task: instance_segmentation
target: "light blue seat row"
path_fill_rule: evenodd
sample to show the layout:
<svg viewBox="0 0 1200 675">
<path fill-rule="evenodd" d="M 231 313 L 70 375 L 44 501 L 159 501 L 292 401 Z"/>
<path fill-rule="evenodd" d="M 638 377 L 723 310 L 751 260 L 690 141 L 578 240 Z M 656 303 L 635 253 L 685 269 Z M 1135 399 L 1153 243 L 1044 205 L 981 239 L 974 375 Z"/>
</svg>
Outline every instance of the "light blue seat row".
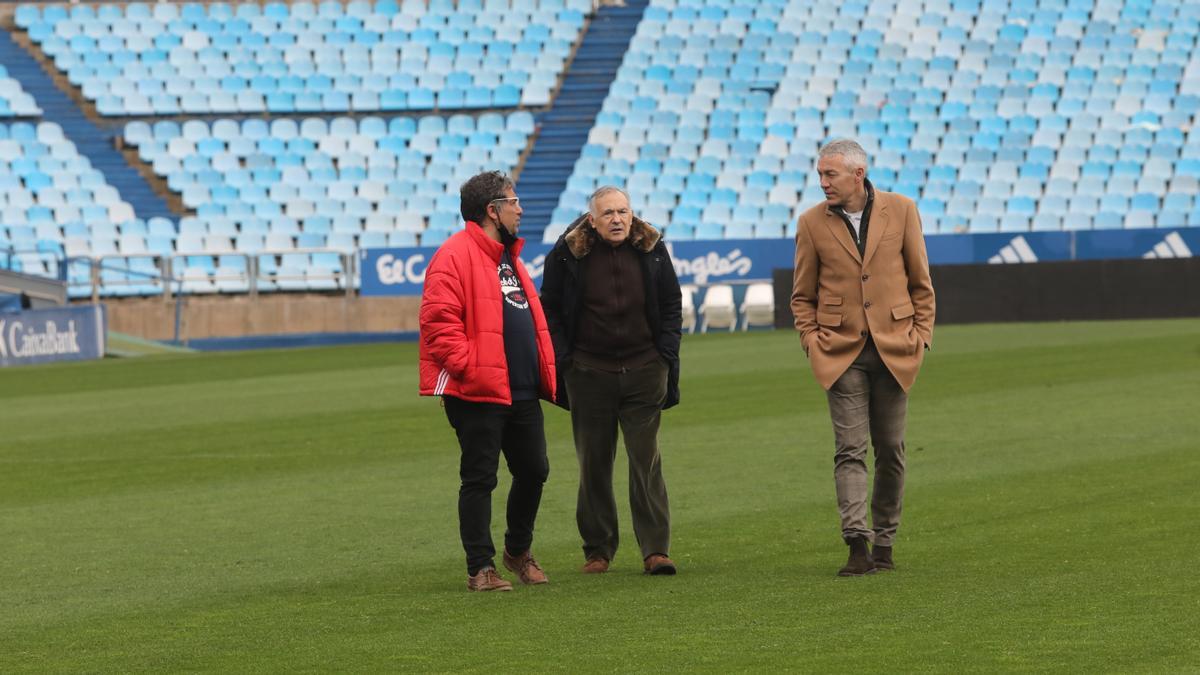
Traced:
<svg viewBox="0 0 1200 675">
<path fill-rule="evenodd" d="M 963 6 L 924 3 L 914 0 L 841 6 L 790 0 L 759 3 L 653 0 L 646 13 L 554 213 L 545 237 L 556 237 L 596 185 L 625 185 L 635 209 L 658 217 L 671 236 L 743 236 L 750 226 L 787 230 L 800 211 L 824 199 L 813 169 L 820 145 L 835 137 L 856 137 L 869 151 L 874 184 L 918 199 L 928 231 L 995 231 L 1040 228 L 1163 226 L 1191 216 L 1200 177 L 1200 135 L 1193 132 L 1200 107 L 1200 88 L 1184 72 L 1196 60 L 1200 12 L 1184 3 L 1166 3 L 1142 14 L 1150 3 L 1113 1 L 1089 14 L 1049 1 Z"/>
<path fill-rule="evenodd" d="M 17 11 L 17 22 L 104 116 L 217 113 L 272 113 L 504 108 L 547 105 L 584 24 L 588 3 L 571 0 L 524 0 L 513 5 L 485 4 L 477 11 L 464 11 L 438 2 L 414 12 L 415 6 L 372 8 L 359 4 L 352 14 L 348 7 L 326 1 L 314 13 L 303 2 L 263 12 L 241 9 L 248 5 L 186 5 L 182 14 L 156 8 L 149 14 L 134 3 L 121 10 L 103 6 L 95 12 L 69 12 L 23 4 Z"/>
<path fill-rule="evenodd" d="M 21 5 L 15 10 L 15 24 L 24 30 L 39 20 L 54 21 L 71 19 L 81 21 L 98 18 L 111 21 L 125 18 L 133 20 L 153 19 L 164 22 L 179 20 L 198 22 L 208 20 L 228 21 L 236 17 L 246 20 L 262 17 L 283 21 L 291 17 L 306 19 L 321 17 L 336 19 L 343 17 L 366 19 L 401 15 L 422 16 L 426 14 L 445 17 L 452 16 L 456 10 L 479 12 L 486 10 L 494 12 L 517 11 L 529 13 L 538 10 L 589 12 L 592 0 L 434 0 L 418 3 L 391 0 L 336 2 L 314 2 L 299 0 L 295 2 L 241 3 L 216 2 L 207 4 L 195 3 L 131 3 L 123 8 L 116 4 L 63 6 L 51 5 L 43 9 L 36 5 Z"/>
<path fill-rule="evenodd" d="M 450 117 L 333 119 L 217 120 L 211 123 L 195 120 L 128 123 L 123 136 L 197 215 L 181 219 L 173 251 L 213 254 L 248 251 L 334 248 L 348 251 L 356 246 L 429 244 L 461 226 L 458 210 L 458 186 L 470 176 L 487 169 L 513 170 L 535 126 L 531 113 L 520 111 L 506 115 L 487 113 L 476 119 L 461 114 Z"/>
<path fill-rule="evenodd" d="M 42 111 L 32 96 L 21 87 L 20 82 L 10 76 L 4 64 L 0 64 L 0 118 L 31 117 L 40 115 Z"/>
<path fill-rule="evenodd" d="M 133 230 L 146 225 L 136 219 L 132 208 L 92 165 L 86 158 L 79 155 L 73 142 L 65 136 L 61 127 L 55 122 L 17 122 L 10 124 L 0 123 L 0 247 L 21 252 L 54 252 L 58 255 L 90 255 L 92 241 L 116 241 L 124 227 Z M 59 270 L 43 266 L 47 274 L 55 275 Z"/>
<path fill-rule="evenodd" d="M 310 118 L 299 120 L 292 118 L 279 118 L 268 121 L 260 118 L 250 118 L 240 121 L 228 119 L 218 120 L 211 125 L 201 120 L 191 120 L 181 123 L 171 120 L 153 122 L 135 121 L 126 124 L 124 131 L 125 140 L 135 145 L 150 140 L 168 142 L 181 136 L 194 142 L 211 137 L 227 141 L 241 138 L 257 142 L 268 139 L 286 143 L 300 137 L 314 140 L 327 136 L 341 136 L 347 138 L 358 136 L 375 139 L 391 136 L 409 139 L 418 134 L 429 135 L 446 133 L 467 134 L 477 131 L 497 134 L 519 132 L 529 135 L 535 130 L 534 116 L 524 110 L 503 115 L 496 113 L 485 113 L 477 117 L 461 114 L 445 117 L 431 115 L 422 117 L 395 117 L 388 120 L 377 117 L 365 117 L 358 120 L 346 117 L 332 119 Z"/>
</svg>

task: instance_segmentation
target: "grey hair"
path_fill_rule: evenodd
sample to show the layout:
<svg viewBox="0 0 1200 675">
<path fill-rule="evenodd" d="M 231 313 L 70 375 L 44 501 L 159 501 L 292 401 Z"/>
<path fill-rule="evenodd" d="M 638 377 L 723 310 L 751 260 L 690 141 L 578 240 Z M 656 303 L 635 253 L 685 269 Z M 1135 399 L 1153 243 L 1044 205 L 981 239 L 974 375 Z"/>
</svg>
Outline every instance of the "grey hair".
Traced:
<svg viewBox="0 0 1200 675">
<path fill-rule="evenodd" d="M 596 189 L 588 199 L 588 210 L 591 211 L 593 209 L 595 201 L 604 196 L 615 192 L 620 193 L 629 203 L 630 199 L 628 193 L 624 190 L 618 187 L 611 185 L 605 185 Z"/>
<path fill-rule="evenodd" d="M 848 167 L 852 168 L 863 168 L 866 172 L 868 164 L 868 157 L 861 145 L 852 139 L 842 138 L 831 141 L 819 150 L 819 157 L 839 155 L 843 157 Z"/>
</svg>

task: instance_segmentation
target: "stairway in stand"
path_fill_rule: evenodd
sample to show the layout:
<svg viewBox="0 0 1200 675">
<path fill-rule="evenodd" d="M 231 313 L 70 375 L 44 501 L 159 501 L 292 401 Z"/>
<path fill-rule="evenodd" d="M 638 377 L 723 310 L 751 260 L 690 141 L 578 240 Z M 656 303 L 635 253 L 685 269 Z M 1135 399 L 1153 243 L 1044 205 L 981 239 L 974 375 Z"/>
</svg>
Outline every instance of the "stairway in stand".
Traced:
<svg viewBox="0 0 1200 675">
<path fill-rule="evenodd" d="M 56 122 L 61 126 L 66 137 L 74 143 L 81 155 L 88 157 L 93 167 L 103 173 L 107 182 L 118 190 L 122 198 L 130 203 L 139 219 L 160 216 L 176 219 L 166 202 L 128 162 L 114 144 L 114 137 L 120 134 L 121 125 L 105 126 L 94 124 L 72 99 L 57 86 L 53 79 L 27 51 L 15 42 L 8 29 L 0 29 L 0 62 L 5 65 L 11 77 L 19 81 L 24 90 L 32 95 L 43 112 L 41 121 Z"/>
<path fill-rule="evenodd" d="M 592 20 L 550 110 L 537 116 L 540 132 L 522 170 L 517 187 L 523 208 L 522 236 L 530 241 L 539 242 L 578 158 L 647 5 L 649 0 L 627 0 L 626 6 L 601 6 Z M 579 204 L 581 213 L 586 206 Z"/>
</svg>

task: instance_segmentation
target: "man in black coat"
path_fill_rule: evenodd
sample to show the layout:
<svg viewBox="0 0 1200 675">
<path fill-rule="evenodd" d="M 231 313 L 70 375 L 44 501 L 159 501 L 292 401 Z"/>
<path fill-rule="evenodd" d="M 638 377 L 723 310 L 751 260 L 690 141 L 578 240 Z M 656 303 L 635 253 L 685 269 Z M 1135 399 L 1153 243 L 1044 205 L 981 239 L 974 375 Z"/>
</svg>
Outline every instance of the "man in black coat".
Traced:
<svg viewBox="0 0 1200 675">
<path fill-rule="evenodd" d="M 554 345 L 560 380 L 556 404 L 570 410 L 580 473 L 577 516 L 586 561 L 584 573 L 605 573 L 618 548 L 618 527 L 612 479 L 619 425 L 629 458 L 631 512 L 646 574 L 675 574 L 676 567 L 669 557 L 670 533 L 669 505 L 657 441 L 661 411 L 679 402 L 679 353 L 682 313 L 680 288 L 669 253 L 657 229 L 632 214 L 627 194 L 617 187 L 600 187 L 589 199 L 589 212 L 575 221 L 547 256 L 540 296 Z"/>
</svg>

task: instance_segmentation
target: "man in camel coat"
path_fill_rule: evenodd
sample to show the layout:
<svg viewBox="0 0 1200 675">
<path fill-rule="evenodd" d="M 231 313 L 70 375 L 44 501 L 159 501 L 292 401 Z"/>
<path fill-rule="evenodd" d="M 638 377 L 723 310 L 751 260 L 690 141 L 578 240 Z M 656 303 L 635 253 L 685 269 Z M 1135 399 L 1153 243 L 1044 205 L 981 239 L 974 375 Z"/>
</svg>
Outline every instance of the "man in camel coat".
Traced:
<svg viewBox="0 0 1200 675">
<path fill-rule="evenodd" d="M 821 149 L 817 166 L 826 201 L 802 213 L 797 226 L 794 283 L 791 305 L 802 343 L 818 383 L 826 389 L 835 436 L 835 481 L 843 539 L 850 548 L 848 563 L 838 571 L 839 576 L 856 576 L 895 568 L 892 550 L 901 515 L 904 481 L 907 398 L 932 339 L 936 303 L 916 204 L 904 196 L 875 189 L 867 178 L 867 154 L 856 141 L 843 139 L 833 141 Z M 871 500 L 871 528 L 867 522 L 867 455 L 868 436 L 875 452 L 875 478 Z"/>
</svg>

